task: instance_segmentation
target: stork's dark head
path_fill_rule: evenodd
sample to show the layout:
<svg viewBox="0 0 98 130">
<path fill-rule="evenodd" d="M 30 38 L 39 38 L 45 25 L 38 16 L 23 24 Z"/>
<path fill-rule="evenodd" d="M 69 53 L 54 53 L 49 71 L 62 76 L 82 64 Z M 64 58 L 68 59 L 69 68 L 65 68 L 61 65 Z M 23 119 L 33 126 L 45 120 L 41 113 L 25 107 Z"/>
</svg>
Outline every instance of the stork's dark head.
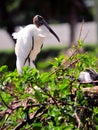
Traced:
<svg viewBox="0 0 98 130">
<path fill-rule="evenodd" d="M 55 33 L 44 19 L 42 16 L 38 15 L 37 15 L 33 18 L 33 22 L 36 26 L 38 28 L 43 25 L 47 28 L 50 32 L 51 33 L 55 36 L 58 41 L 60 42 L 60 40 L 56 33 Z"/>
<path fill-rule="evenodd" d="M 44 24 L 44 22 L 43 24 L 44 18 L 42 16 L 38 15 L 37 15 L 33 18 L 33 22 L 38 28 Z"/>
</svg>

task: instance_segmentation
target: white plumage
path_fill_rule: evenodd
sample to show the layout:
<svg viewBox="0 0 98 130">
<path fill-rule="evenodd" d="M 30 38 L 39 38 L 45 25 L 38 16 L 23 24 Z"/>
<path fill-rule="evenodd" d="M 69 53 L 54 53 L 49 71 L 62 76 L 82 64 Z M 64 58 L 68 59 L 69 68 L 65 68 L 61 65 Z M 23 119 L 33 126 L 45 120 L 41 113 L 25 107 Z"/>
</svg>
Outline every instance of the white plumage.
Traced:
<svg viewBox="0 0 98 130">
<path fill-rule="evenodd" d="M 50 32 L 49 28 L 48 28 L 43 24 L 39 25 L 41 23 L 39 22 L 40 21 L 36 21 L 40 23 L 38 23 L 28 25 L 23 28 L 21 28 L 19 32 L 16 32 L 12 34 L 13 38 L 16 39 L 15 52 L 17 59 L 16 64 L 17 70 L 21 75 L 22 71 L 22 67 L 26 65 L 30 66 L 31 68 L 34 67 L 35 67 L 34 62 L 37 55 L 39 53 L 44 40 L 44 38 L 48 36 Z M 34 17 L 42 17 L 38 15 L 36 16 Z"/>
<path fill-rule="evenodd" d="M 98 80 L 98 74 L 95 70 L 91 69 L 87 68 L 89 69 L 87 69 L 84 71 L 80 72 L 80 74 L 78 80 L 82 83 L 90 83 Z"/>
<path fill-rule="evenodd" d="M 92 80 L 89 73 L 87 72 L 80 72 L 80 74 L 78 79 L 81 83 L 85 83 L 88 82 L 86 83 L 92 82 Z"/>
</svg>

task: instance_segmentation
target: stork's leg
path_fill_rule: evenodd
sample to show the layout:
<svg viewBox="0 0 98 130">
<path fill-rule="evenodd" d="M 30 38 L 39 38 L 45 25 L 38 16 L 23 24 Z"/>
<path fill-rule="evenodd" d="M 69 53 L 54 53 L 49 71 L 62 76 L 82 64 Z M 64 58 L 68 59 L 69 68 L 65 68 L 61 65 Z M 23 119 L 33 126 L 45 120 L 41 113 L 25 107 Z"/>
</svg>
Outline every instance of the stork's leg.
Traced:
<svg viewBox="0 0 98 130">
<path fill-rule="evenodd" d="M 24 65 L 24 61 L 22 60 L 18 57 L 17 58 L 16 64 L 17 70 L 19 73 L 20 75 L 22 72 L 22 68 Z"/>
<path fill-rule="evenodd" d="M 30 62 L 29 59 L 27 59 L 24 65 L 25 66 L 30 66 Z"/>
<path fill-rule="evenodd" d="M 34 62 L 35 61 L 30 61 L 30 67 L 32 68 L 36 68 Z"/>
</svg>

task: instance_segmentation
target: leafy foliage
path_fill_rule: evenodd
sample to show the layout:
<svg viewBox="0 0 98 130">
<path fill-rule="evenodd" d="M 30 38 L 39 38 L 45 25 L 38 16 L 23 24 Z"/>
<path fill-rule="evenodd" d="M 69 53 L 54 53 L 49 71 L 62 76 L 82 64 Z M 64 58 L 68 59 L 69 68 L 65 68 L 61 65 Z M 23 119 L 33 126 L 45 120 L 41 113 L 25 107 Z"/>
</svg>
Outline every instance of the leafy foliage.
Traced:
<svg viewBox="0 0 98 130">
<path fill-rule="evenodd" d="M 81 130 L 90 129 L 88 130 L 97 129 L 98 127 L 98 118 L 97 103 L 93 104 L 89 100 L 92 98 L 87 96 L 83 93 L 82 89 L 84 85 L 79 83 L 77 79 L 78 79 L 79 73 L 86 68 L 91 67 L 95 68 L 96 66 L 96 59 L 90 56 L 86 53 L 82 54 L 79 53 L 79 47 L 75 46 L 77 47 L 74 47 L 74 51 L 70 57 L 61 56 L 53 60 L 55 61 L 51 63 L 52 67 L 49 72 L 40 72 L 36 69 L 30 69 L 29 67 L 25 67 L 24 66 L 22 75 L 19 75 L 16 70 L 14 72 L 10 72 L 7 70 L 7 66 L 2 66 L 0 69 L 0 124 L 0 128 L 3 129 L 13 130 L 17 130 L 21 129 L 22 130 L 58 130 L 72 130 L 83 129 Z M 92 87 L 92 85 L 86 84 L 88 86 Z"/>
</svg>

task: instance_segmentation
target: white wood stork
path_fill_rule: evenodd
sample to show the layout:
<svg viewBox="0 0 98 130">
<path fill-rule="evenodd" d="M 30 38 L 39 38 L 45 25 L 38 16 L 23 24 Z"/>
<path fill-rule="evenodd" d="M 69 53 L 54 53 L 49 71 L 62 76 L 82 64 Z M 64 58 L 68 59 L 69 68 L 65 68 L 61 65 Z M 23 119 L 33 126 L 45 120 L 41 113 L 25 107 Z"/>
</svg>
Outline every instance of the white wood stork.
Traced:
<svg viewBox="0 0 98 130">
<path fill-rule="evenodd" d="M 37 55 L 40 51 L 41 48 L 43 44 L 44 38 L 48 36 L 50 32 L 51 33 L 55 36 L 59 43 L 60 41 L 60 40 L 58 36 L 56 34 L 49 26 L 42 16 L 38 15 L 36 15 L 33 19 L 33 24 L 30 24 L 21 29 L 19 32 L 14 32 L 12 35 L 15 40 L 16 38 L 15 53 L 17 58 L 16 63 L 17 70 L 21 75 L 22 71 L 22 67 L 28 65 L 26 66 L 35 67 L 34 62 Z"/>
</svg>

